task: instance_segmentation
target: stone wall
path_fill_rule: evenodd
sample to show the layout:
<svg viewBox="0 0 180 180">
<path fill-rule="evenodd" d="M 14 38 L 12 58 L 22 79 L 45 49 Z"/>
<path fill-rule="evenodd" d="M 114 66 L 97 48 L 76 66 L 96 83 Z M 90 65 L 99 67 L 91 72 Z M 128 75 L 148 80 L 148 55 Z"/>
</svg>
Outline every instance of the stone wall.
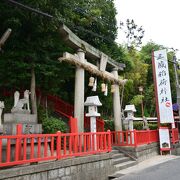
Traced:
<svg viewBox="0 0 180 180">
<path fill-rule="evenodd" d="M 151 143 L 151 144 L 139 146 L 137 147 L 114 147 L 117 149 L 123 152 L 128 155 L 128 154 L 134 158 L 137 159 L 138 162 L 140 162 L 154 156 L 159 154 L 159 143 Z"/>
<path fill-rule="evenodd" d="M 180 143 L 175 143 L 177 144 L 172 145 L 172 149 L 171 152 L 173 155 L 177 155 L 180 156 Z"/>
<path fill-rule="evenodd" d="M 115 171 L 114 167 L 112 164 L 111 153 L 104 153 L 106 154 L 88 156 L 84 157 L 77 157 L 66 159 L 55 161 L 50 161 L 45 163 L 41 163 L 34 165 L 25 165 L 17 167 L 6 169 L 1 169 L 0 172 L 0 179 L 17 180 L 57 180 L 55 179 L 62 180 L 103 180 L 107 179 L 108 175 L 113 174 Z"/>
</svg>

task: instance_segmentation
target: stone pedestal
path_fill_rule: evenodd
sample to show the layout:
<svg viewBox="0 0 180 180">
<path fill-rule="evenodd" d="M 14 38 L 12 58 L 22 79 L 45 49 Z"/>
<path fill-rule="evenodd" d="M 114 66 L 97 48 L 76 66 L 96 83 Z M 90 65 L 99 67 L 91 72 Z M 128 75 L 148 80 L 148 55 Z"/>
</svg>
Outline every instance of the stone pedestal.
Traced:
<svg viewBox="0 0 180 180">
<path fill-rule="evenodd" d="M 37 124 L 37 115 L 32 114 L 28 114 L 12 113 L 7 113 L 5 114 L 4 115 L 3 133 L 3 134 L 10 135 L 15 135 L 16 133 L 16 125 L 18 124 L 22 124 L 23 128 L 22 129 L 22 134 L 38 134 L 42 133 L 42 126 L 41 124 Z"/>
<path fill-rule="evenodd" d="M 21 122 L 22 126 L 22 134 L 41 134 L 42 132 L 42 125 L 40 124 L 28 124 L 26 123 L 22 124 Z M 3 126 L 3 130 L 4 134 L 9 135 L 16 135 L 16 125 L 18 124 L 12 123 L 14 124 L 10 123 L 5 124 Z"/>
<path fill-rule="evenodd" d="M 3 125 L 0 126 L 0 129 L 2 129 L 2 134 L 7 135 L 16 135 L 17 133 L 17 124 L 22 124 L 22 130 L 21 134 L 41 134 L 42 132 L 42 126 L 43 125 L 35 123 L 37 122 L 37 115 L 32 114 L 28 113 L 8 113 L 4 114 L 4 121 Z M 15 156 L 16 144 L 16 140 L 12 138 L 11 142 L 10 157 L 12 161 L 14 160 Z M 5 137 L 2 142 L 2 154 L 3 156 L 2 161 L 4 162 L 6 161 L 7 147 L 7 140 Z M 26 156 L 28 159 L 30 155 L 31 143 L 30 139 L 27 139 Z M 35 138 L 34 145 L 34 154 L 37 154 L 37 141 Z M 20 157 L 23 156 L 23 144 L 22 142 L 20 149 L 21 147 L 21 153 Z M 42 149 L 44 149 L 43 145 L 42 144 Z M 43 139 L 42 142 L 43 144 Z"/>
<path fill-rule="evenodd" d="M 4 114 L 4 124 L 7 123 L 18 123 L 16 124 L 21 123 L 34 123 L 34 125 L 37 121 L 36 122 L 37 118 L 37 115 L 32 114 L 28 114 L 14 113 L 8 113 Z"/>
</svg>

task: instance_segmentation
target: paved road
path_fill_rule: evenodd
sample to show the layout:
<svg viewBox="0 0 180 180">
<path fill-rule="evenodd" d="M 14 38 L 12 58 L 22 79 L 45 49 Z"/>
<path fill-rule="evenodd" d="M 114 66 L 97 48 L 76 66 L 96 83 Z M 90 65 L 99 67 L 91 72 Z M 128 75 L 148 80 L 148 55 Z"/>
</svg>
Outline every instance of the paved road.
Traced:
<svg viewBox="0 0 180 180">
<path fill-rule="evenodd" d="M 180 180 L 180 158 L 176 158 L 178 159 L 171 160 L 154 166 L 144 169 L 145 170 L 131 172 L 130 174 L 126 174 L 126 175 L 118 179 L 125 180 Z"/>
</svg>

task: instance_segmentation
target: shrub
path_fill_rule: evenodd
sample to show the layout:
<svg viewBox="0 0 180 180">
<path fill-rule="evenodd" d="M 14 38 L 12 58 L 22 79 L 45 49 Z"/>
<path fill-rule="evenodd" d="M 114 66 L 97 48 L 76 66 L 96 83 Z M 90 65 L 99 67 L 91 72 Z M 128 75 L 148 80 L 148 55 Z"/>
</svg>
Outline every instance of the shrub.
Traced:
<svg viewBox="0 0 180 180">
<path fill-rule="evenodd" d="M 133 122 L 133 128 L 137 130 L 143 130 L 143 122 Z"/>
<path fill-rule="evenodd" d="M 134 122 L 133 125 L 134 125 L 134 129 L 139 130 L 143 130 L 143 122 Z M 157 130 L 158 126 L 157 123 L 148 123 L 148 126 L 150 130 Z"/>
<path fill-rule="evenodd" d="M 149 123 L 148 125 L 150 130 L 157 130 L 158 126 L 157 123 Z"/>
<path fill-rule="evenodd" d="M 43 133 L 48 134 L 53 134 L 57 132 L 57 131 L 66 132 L 68 128 L 67 127 L 66 123 L 64 122 L 60 119 L 52 117 L 48 117 L 42 120 L 43 132 Z"/>
</svg>

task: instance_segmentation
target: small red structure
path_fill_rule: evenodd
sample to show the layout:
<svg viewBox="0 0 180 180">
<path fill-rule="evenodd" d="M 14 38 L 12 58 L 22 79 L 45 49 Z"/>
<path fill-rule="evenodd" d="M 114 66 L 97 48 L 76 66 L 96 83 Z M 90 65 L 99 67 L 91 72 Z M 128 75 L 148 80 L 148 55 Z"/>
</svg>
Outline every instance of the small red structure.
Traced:
<svg viewBox="0 0 180 180">
<path fill-rule="evenodd" d="M 76 118 L 70 117 L 69 121 L 70 133 L 78 133 L 77 120 Z"/>
</svg>

